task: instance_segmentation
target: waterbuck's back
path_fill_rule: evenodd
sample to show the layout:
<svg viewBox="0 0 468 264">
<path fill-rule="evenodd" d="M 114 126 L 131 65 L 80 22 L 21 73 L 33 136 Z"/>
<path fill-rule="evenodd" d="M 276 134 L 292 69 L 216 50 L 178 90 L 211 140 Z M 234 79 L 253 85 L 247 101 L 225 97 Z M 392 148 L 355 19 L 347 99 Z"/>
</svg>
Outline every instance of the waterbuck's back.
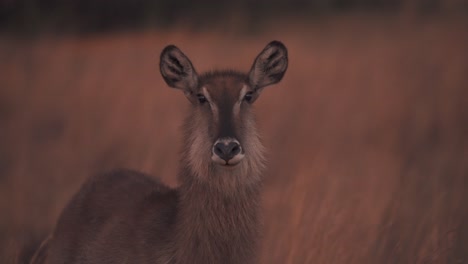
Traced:
<svg viewBox="0 0 468 264">
<path fill-rule="evenodd" d="M 63 211 L 58 222 L 48 249 L 45 263 L 152 263 L 163 254 L 154 249 L 163 249 L 167 243 L 176 212 L 177 192 L 141 173 L 126 170 L 122 170 L 90 178 L 73 198 Z"/>
</svg>

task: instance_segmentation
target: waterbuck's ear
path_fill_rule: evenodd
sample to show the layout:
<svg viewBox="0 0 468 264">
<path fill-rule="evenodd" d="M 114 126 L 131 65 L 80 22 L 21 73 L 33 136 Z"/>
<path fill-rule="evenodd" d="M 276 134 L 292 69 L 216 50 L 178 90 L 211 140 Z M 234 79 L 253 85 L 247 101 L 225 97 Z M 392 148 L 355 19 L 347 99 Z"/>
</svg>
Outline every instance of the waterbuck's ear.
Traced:
<svg viewBox="0 0 468 264">
<path fill-rule="evenodd" d="M 160 56 L 160 71 L 165 81 L 170 87 L 177 88 L 183 90 L 187 94 L 191 94 L 196 88 L 198 84 L 198 77 L 196 72 L 191 62 L 177 47 L 173 45 L 168 45 L 162 52 Z"/>
<path fill-rule="evenodd" d="M 249 81 L 252 88 L 258 92 L 264 87 L 270 85 L 277 83 L 282 79 L 287 69 L 288 65 L 288 60 L 287 49 L 281 42 L 277 41 L 272 41 L 267 45 L 257 57 L 250 71 L 249 76 Z"/>
</svg>

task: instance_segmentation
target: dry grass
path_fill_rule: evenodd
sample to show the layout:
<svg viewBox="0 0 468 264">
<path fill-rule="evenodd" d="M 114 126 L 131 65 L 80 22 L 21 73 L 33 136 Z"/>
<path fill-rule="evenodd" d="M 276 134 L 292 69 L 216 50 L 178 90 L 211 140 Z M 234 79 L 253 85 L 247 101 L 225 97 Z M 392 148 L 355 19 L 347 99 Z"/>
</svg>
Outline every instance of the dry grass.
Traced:
<svg viewBox="0 0 468 264">
<path fill-rule="evenodd" d="M 265 228 L 260 263 L 468 263 L 468 213 L 466 209 L 468 180 L 468 33 L 465 21 L 444 21 L 407 24 L 400 21 L 343 20 L 317 22 L 312 25 L 294 25 L 243 37 L 235 34 L 190 33 L 182 29 L 168 32 L 147 32 L 88 37 L 42 37 L 31 39 L 20 39 L 4 36 L 0 39 L 0 260 L 17 255 L 21 242 L 33 244 L 52 228 L 62 207 L 90 174 L 117 167 L 127 167 L 152 173 L 174 186 L 181 135 L 179 129 L 187 103 L 182 94 L 165 86 L 158 72 L 158 54 L 167 43 L 177 44 L 193 61 L 199 71 L 230 67 L 247 71 L 256 55 L 270 39 L 281 39 L 290 49 L 290 67 L 282 84 L 266 90 L 257 104 L 258 117 L 265 144 L 269 150 L 269 164 L 264 199 Z"/>
</svg>

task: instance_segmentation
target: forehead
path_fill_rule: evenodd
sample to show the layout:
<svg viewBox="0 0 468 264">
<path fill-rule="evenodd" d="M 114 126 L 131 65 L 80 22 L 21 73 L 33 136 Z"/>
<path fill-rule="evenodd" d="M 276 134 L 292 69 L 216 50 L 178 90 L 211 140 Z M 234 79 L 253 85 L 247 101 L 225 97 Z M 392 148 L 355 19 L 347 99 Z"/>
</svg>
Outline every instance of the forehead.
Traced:
<svg viewBox="0 0 468 264">
<path fill-rule="evenodd" d="M 207 91 L 212 99 L 217 100 L 225 100 L 230 99 L 237 100 L 240 92 L 247 82 L 246 81 L 247 77 L 243 74 L 228 72 L 212 73 L 208 75 L 202 77 L 201 82 L 201 87 L 204 87 Z"/>
</svg>

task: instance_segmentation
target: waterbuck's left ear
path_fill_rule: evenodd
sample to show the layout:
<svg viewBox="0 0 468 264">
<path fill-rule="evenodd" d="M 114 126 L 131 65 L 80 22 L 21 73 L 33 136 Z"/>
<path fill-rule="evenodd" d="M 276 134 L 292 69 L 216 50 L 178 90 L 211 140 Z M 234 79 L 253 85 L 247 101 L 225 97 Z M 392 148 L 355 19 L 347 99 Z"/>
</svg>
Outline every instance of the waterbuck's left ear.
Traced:
<svg viewBox="0 0 468 264">
<path fill-rule="evenodd" d="M 162 52 L 160 56 L 160 71 L 165 81 L 169 86 L 174 88 L 181 89 L 187 95 L 192 94 L 197 87 L 198 83 L 198 76 L 191 62 L 185 54 L 174 45 L 168 45 Z"/>
<path fill-rule="evenodd" d="M 286 47 L 281 42 L 277 41 L 272 41 L 267 45 L 257 57 L 249 73 L 249 82 L 253 89 L 259 92 L 263 87 L 277 83 L 282 79 L 287 69 L 288 65 L 288 56 Z"/>
</svg>

